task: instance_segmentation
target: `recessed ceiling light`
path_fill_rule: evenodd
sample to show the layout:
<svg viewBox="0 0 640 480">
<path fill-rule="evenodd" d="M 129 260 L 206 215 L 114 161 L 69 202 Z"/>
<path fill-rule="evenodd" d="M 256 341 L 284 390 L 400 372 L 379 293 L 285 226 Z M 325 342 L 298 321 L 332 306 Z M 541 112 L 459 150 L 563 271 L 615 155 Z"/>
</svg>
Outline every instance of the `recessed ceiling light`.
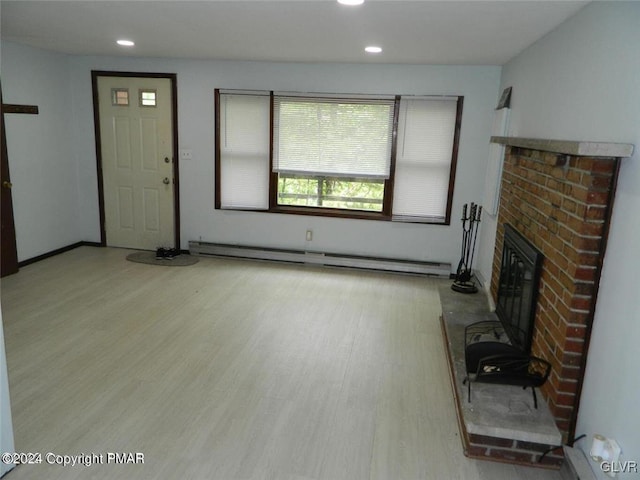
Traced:
<svg viewBox="0 0 640 480">
<path fill-rule="evenodd" d="M 126 47 L 134 46 L 135 44 L 134 42 L 130 40 L 120 39 L 121 40 L 117 40 L 117 44 L 121 46 L 128 46 Z"/>
<path fill-rule="evenodd" d="M 340 4 L 352 6 L 360 5 L 364 3 L 364 0 L 337 0 Z"/>
<path fill-rule="evenodd" d="M 376 53 L 374 54 L 380 53 L 382 52 L 382 48 L 378 46 L 368 46 L 364 48 L 367 53 Z"/>
</svg>

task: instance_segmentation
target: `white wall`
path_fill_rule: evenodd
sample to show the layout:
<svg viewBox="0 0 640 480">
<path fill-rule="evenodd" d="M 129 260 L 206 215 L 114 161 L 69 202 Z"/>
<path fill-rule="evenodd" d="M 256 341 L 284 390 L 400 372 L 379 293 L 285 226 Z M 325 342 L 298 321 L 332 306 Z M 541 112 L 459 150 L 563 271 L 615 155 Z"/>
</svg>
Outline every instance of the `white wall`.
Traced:
<svg viewBox="0 0 640 480">
<path fill-rule="evenodd" d="M 576 433 L 590 436 L 576 444 L 588 453 L 593 433 L 599 433 L 618 440 L 626 460 L 640 462 L 640 412 L 640 387 L 637 368 L 637 340 L 640 336 L 640 297 L 638 293 L 638 270 L 640 266 L 637 251 L 640 240 L 640 224 L 636 215 L 640 210 L 640 53 L 640 2 L 598 2 L 589 5 L 548 35 L 523 52 L 504 67 L 501 88 L 513 85 L 512 108 L 509 134 L 513 136 L 628 143 L 637 145 L 634 156 L 623 161 L 617 190 L 609 240 L 602 276 Z M 495 222 L 485 222 L 481 250 L 483 276 L 489 278 L 491 257 L 495 235 Z M 596 463 L 590 462 L 600 478 L 606 478 Z M 622 474 L 618 478 L 637 478 L 637 474 Z"/>
<path fill-rule="evenodd" d="M 480 200 L 488 147 L 493 108 L 497 98 L 501 67 L 491 67 L 265 63 L 133 58 L 129 57 L 88 57 L 66 56 L 8 42 L 2 42 L 3 90 L 7 103 L 38 104 L 40 115 L 10 115 L 7 120 L 8 145 L 12 178 L 19 261 L 80 241 L 99 241 L 100 237 L 91 84 L 91 70 L 101 70 L 178 73 L 179 147 L 193 150 L 194 160 L 181 162 L 181 246 L 186 249 L 190 239 L 236 244 L 247 244 L 447 262 L 457 265 L 461 231 L 457 219 L 463 203 Z M 451 227 L 261 213 L 218 211 L 214 210 L 214 134 L 213 92 L 215 88 L 246 88 L 318 92 L 464 95 L 465 99 Z M 306 229 L 314 229 L 313 242 L 305 242 Z"/>
<path fill-rule="evenodd" d="M 9 159 L 18 255 L 18 260 L 22 261 L 77 242 L 81 240 L 78 218 L 78 186 L 76 162 L 72 155 L 73 145 L 71 134 L 71 96 L 68 72 L 68 57 L 24 46 L 2 42 L 2 82 L 3 98 L 5 103 L 38 105 L 39 115 L 15 114 L 5 115 L 8 155 Z"/>
<path fill-rule="evenodd" d="M 90 74 L 91 69 L 103 70 L 178 73 L 179 147 L 193 150 L 193 159 L 180 164 L 182 248 L 186 248 L 190 239 L 225 243 L 290 248 L 450 262 L 456 265 L 461 233 L 457 217 L 463 203 L 480 200 L 483 186 L 477 179 L 482 178 L 488 150 L 487 137 L 491 127 L 492 111 L 498 92 L 500 67 L 413 66 L 335 64 L 331 65 L 274 63 L 92 57 L 72 57 L 70 76 L 73 87 L 75 155 L 78 159 L 80 184 L 80 215 L 83 240 L 99 241 L 98 213 Z M 215 88 L 263 89 L 318 92 L 416 94 L 448 94 L 465 96 L 452 226 L 430 226 L 371 221 L 260 213 L 221 211 L 214 210 L 214 124 L 213 93 Z M 313 242 L 306 243 L 305 231 L 310 228 L 314 231 Z"/>
</svg>

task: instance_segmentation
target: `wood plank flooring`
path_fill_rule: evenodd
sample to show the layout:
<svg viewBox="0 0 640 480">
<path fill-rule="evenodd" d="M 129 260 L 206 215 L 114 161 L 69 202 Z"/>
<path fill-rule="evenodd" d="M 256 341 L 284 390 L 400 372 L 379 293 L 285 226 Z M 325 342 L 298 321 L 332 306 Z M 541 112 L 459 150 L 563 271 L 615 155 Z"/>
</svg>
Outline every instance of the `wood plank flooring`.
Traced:
<svg viewBox="0 0 640 480">
<path fill-rule="evenodd" d="M 537 479 L 560 480 L 558 472 L 471 460 L 462 454 L 438 317 L 440 313 L 437 280 L 389 274 L 207 258 L 190 267 L 162 267 L 126 262 L 126 250 L 83 247 L 23 268 L 19 273 L 1 280 L 1 295 L 16 446 L 18 451 L 74 455 L 109 452 L 143 452 L 145 464 L 80 466 L 22 465 L 10 472 L 5 479 L 143 479 L 298 480 Z"/>
</svg>

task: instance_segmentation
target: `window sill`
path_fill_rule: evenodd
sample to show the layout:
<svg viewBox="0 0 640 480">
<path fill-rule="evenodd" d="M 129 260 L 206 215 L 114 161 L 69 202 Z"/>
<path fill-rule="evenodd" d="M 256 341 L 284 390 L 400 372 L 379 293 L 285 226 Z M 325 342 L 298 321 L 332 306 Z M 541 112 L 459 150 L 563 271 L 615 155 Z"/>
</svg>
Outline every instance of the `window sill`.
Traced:
<svg viewBox="0 0 640 480">
<path fill-rule="evenodd" d="M 350 210 L 316 207 L 284 206 L 278 206 L 269 210 L 270 213 L 279 213 L 316 216 L 355 219 L 363 219 L 387 221 L 391 220 L 391 218 L 381 212 L 374 212 L 358 210 Z"/>
<path fill-rule="evenodd" d="M 384 221 L 392 221 L 398 223 L 408 223 L 428 225 L 438 225 L 447 226 L 451 224 L 443 218 L 433 217 L 392 217 L 381 212 L 374 212 L 354 210 L 344 210 L 328 208 L 314 207 L 286 206 L 278 206 L 267 210 L 255 209 L 236 209 L 220 207 L 218 210 L 226 211 L 266 213 L 287 214 L 350 219 Z"/>
</svg>

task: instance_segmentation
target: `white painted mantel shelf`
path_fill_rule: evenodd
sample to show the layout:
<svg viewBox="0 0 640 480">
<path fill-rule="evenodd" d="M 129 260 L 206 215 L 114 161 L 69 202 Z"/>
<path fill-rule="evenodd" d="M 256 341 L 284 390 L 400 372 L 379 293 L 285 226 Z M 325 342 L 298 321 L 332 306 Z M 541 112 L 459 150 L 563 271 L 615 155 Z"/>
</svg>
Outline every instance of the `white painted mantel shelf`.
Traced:
<svg viewBox="0 0 640 480">
<path fill-rule="evenodd" d="M 630 144 L 599 142 L 575 141 L 543 139 L 531 138 L 513 137 L 491 136 L 491 142 L 508 146 L 518 147 L 535 150 L 552 152 L 562 154 L 578 156 L 601 157 L 630 157 L 633 153 L 634 149 L 634 145 Z"/>
</svg>

